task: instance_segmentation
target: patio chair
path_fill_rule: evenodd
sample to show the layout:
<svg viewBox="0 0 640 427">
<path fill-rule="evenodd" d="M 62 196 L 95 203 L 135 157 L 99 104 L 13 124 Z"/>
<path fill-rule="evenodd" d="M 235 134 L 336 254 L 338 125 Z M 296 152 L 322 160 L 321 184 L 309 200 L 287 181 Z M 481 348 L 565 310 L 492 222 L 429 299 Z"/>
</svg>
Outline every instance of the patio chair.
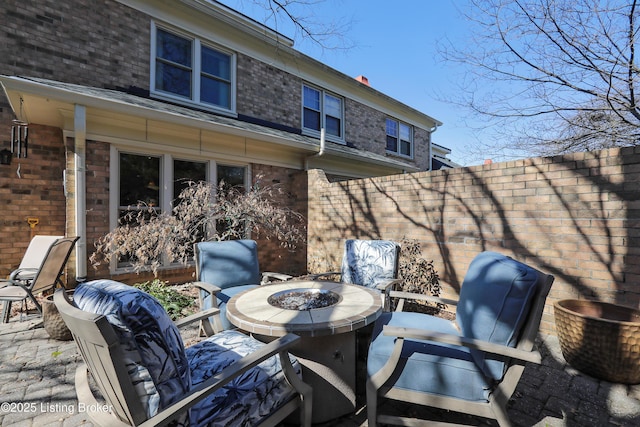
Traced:
<svg viewBox="0 0 640 427">
<path fill-rule="evenodd" d="M 376 322 L 368 354 L 367 369 L 368 378 L 366 387 L 369 427 L 375 427 L 378 422 L 387 424 L 418 425 L 417 420 L 377 414 L 378 397 L 383 397 L 493 419 L 501 426 L 510 426 L 506 406 L 519 381 L 527 362 L 541 363 L 541 357 L 534 345 L 546 299 L 554 278 L 531 267 L 495 252 L 483 252 L 474 258 L 463 281 L 457 306 L 455 322 L 417 312 L 385 312 Z M 456 305 L 456 301 L 402 292 L 390 292 L 392 298 L 412 298 Z"/>
<path fill-rule="evenodd" d="M 75 290 L 72 302 L 64 289 L 56 290 L 54 302 L 64 321 L 71 331 L 84 362 L 77 367 L 75 381 L 78 399 L 93 423 L 106 426 L 155 426 L 159 425 L 222 426 L 274 426 L 300 408 L 300 425 L 310 426 L 312 388 L 300 380 L 300 365 L 286 350 L 300 338 L 290 334 L 266 345 L 237 331 L 224 331 L 185 349 L 178 328 L 219 311 L 211 309 L 173 323 L 158 301 L 141 290 L 110 280 L 98 280 L 79 285 Z M 89 387 L 88 372 L 93 379 L 110 411 L 105 411 Z"/>
<path fill-rule="evenodd" d="M 54 288 L 58 285 L 65 287 L 60 278 L 68 259 L 79 237 L 56 238 L 49 246 L 35 273 L 28 267 L 23 270 L 17 269 L 10 279 L 0 281 L 0 301 L 5 301 L 2 317 L 3 323 L 7 323 L 10 315 L 11 302 L 20 302 L 25 303 L 27 299 L 31 300 L 40 314 L 42 314 L 42 308 L 35 295 Z M 37 254 L 42 248 L 40 246 L 31 253 Z"/>
<path fill-rule="evenodd" d="M 347 239 L 345 243 L 341 267 L 341 271 L 326 272 L 311 275 L 312 280 L 333 276 L 339 276 L 342 283 L 362 285 L 380 291 L 383 295 L 383 307 L 388 307 L 388 293 L 401 281 L 397 278 L 400 247 L 396 242 L 385 240 L 363 240 Z"/>
<path fill-rule="evenodd" d="M 271 280 L 289 280 L 291 276 L 283 274 L 270 272 L 260 273 L 257 251 L 257 243 L 253 240 L 233 240 L 231 241 L 222 241 L 200 242 L 195 244 L 196 276 L 195 286 L 199 288 L 200 301 L 202 309 L 215 308 L 220 308 L 220 314 L 201 323 L 202 329 L 207 329 L 204 334 L 209 335 L 214 332 L 235 328 L 226 318 L 226 305 L 230 298 L 239 293 Z"/>
<path fill-rule="evenodd" d="M 8 277 L 9 280 L 18 282 L 24 285 L 29 285 L 37 272 L 45 256 L 48 249 L 55 240 L 64 237 L 60 236 L 36 235 L 31 240 L 17 269 L 13 270 Z M 6 324 L 5 316 L 9 315 L 11 308 L 12 301 L 5 301 L 3 307 L 2 316 L 3 320 Z M 0 287 L 8 285 L 6 283 L 0 283 Z"/>
</svg>

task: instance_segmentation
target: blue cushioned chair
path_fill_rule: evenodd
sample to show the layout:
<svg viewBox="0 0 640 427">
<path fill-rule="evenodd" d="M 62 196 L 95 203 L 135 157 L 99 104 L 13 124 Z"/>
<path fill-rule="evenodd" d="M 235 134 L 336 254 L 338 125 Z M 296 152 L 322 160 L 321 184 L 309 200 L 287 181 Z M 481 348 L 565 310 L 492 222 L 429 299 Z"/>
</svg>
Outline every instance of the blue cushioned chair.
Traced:
<svg viewBox="0 0 640 427">
<path fill-rule="evenodd" d="M 239 293 L 257 286 L 270 280 L 289 280 L 291 276 L 270 272 L 260 273 L 257 251 L 257 243 L 252 240 L 234 240 L 230 241 L 218 241 L 195 243 L 196 278 L 198 282 L 194 283 L 200 290 L 200 301 L 202 309 L 215 308 L 220 308 L 220 315 L 202 323 L 203 329 L 207 329 L 206 335 L 212 334 L 211 326 L 215 332 L 234 328 L 226 316 L 226 305 L 229 299 Z"/>
<path fill-rule="evenodd" d="M 410 298 L 456 305 L 456 322 L 420 313 L 397 311 L 383 314 L 376 322 L 367 360 L 367 402 L 369 426 L 374 427 L 377 422 L 405 425 L 406 418 L 377 415 L 377 399 L 382 397 L 450 410 L 497 420 L 500 426 L 510 425 L 506 405 L 522 374 L 526 362 L 541 363 L 541 356 L 533 347 L 553 277 L 503 255 L 493 252 L 483 252 L 474 258 L 463 281 L 458 301 L 393 291 L 389 295 L 400 300 L 398 307 L 402 310 L 404 298 Z"/>
<path fill-rule="evenodd" d="M 401 281 L 397 279 L 400 247 L 396 242 L 385 240 L 367 240 L 347 239 L 345 243 L 341 267 L 341 271 L 326 272 L 310 275 L 313 280 L 339 275 L 341 283 L 356 284 L 378 290 L 385 295 L 383 302 L 387 307 L 386 301 L 389 291 Z"/>
<path fill-rule="evenodd" d="M 110 280 L 97 280 L 77 286 L 71 303 L 63 289 L 54 294 L 55 305 L 72 333 L 85 363 L 78 367 L 76 374 L 76 386 L 79 402 L 85 407 L 92 422 L 98 425 L 175 425 L 179 426 L 276 425 L 300 407 L 300 424 L 308 426 L 311 421 L 311 388 L 300 380 L 301 370 L 299 364 L 286 350 L 300 338 L 290 334 L 267 345 L 237 331 L 224 331 L 185 349 L 177 327 L 195 321 L 219 311 L 214 309 L 192 316 L 174 324 L 162 307 L 153 297 L 138 289 Z M 95 398 L 88 383 L 88 370 L 111 411 L 105 412 Z"/>
</svg>

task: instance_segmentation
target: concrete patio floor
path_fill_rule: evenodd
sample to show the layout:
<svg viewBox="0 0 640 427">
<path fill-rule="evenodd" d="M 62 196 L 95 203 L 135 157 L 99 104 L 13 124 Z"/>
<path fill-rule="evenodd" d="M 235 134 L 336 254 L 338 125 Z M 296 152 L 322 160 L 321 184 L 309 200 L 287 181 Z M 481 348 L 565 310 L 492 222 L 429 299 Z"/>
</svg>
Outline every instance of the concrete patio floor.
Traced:
<svg viewBox="0 0 640 427">
<path fill-rule="evenodd" d="M 16 318 L 6 324 L 0 324 L 0 426 L 91 426 L 85 413 L 79 410 L 73 385 L 75 369 L 80 358 L 73 341 L 53 341 L 41 326 L 41 319 L 32 316 L 21 322 Z M 557 338 L 548 335 L 538 344 L 544 356 L 543 365 L 528 365 L 508 411 L 515 426 L 640 426 L 640 385 L 630 386 L 600 381 L 583 374 L 566 365 L 559 349 Z M 448 421 L 467 422 L 482 426 L 495 425 L 483 420 L 456 416 L 452 414 L 383 400 L 381 407 L 384 413 L 398 413 L 418 417 L 426 415 Z M 355 427 L 367 425 L 364 397 L 360 394 L 357 411 L 351 416 L 325 423 L 321 426 Z"/>
</svg>

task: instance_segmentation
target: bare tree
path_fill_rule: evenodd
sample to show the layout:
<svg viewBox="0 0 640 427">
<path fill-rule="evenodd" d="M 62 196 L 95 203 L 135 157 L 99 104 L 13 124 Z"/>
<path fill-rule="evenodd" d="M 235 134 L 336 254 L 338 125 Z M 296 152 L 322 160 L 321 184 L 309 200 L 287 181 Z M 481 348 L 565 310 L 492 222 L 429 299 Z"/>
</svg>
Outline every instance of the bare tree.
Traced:
<svg viewBox="0 0 640 427">
<path fill-rule="evenodd" d="M 473 42 L 460 49 L 451 42 L 440 45 L 445 58 L 468 66 L 469 72 L 462 86 L 462 96 L 455 101 L 470 108 L 474 113 L 484 117 L 496 132 L 494 140 L 481 149 L 503 154 L 506 150 L 517 155 L 551 155 L 575 151 L 584 151 L 636 144 L 640 133 L 640 109 L 638 105 L 638 62 L 635 51 L 638 32 L 638 9 L 636 0 L 471 0 L 473 7 L 466 15 L 473 29 Z"/>
<path fill-rule="evenodd" d="M 346 50 L 353 47 L 353 43 L 348 39 L 347 35 L 351 27 L 352 21 L 337 14 L 331 21 L 320 20 L 314 14 L 314 9 L 318 4 L 326 2 L 326 0 L 241 0 L 240 6 L 253 6 L 263 11 L 263 16 L 259 19 L 265 24 L 273 27 L 276 31 L 280 31 L 284 28 L 292 28 L 294 38 L 312 43 L 324 49 L 335 50 Z"/>
</svg>

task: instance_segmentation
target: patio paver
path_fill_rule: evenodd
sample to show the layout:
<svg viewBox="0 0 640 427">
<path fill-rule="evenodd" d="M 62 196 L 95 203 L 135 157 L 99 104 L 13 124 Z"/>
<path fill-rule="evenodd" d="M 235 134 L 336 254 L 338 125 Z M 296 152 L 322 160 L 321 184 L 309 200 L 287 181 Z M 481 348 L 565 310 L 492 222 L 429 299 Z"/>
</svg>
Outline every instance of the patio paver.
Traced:
<svg viewBox="0 0 640 427">
<path fill-rule="evenodd" d="M 52 341 L 41 326 L 41 320 L 33 317 L 21 322 L 17 318 L 6 324 L 0 324 L 0 426 L 92 426 L 85 414 L 79 411 L 73 384 L 75 370 L 80 358 L 73 341 Z M 509 412 L 514 424 L 521 427 L 600 426 L 640 426 L 640 385 L 628 386 L 600 381 L 585 375 L 568 366 L 562 357 L 556 337 L 547 336 L 538 344 L 544 357 L 543 365 L 528 365 L 513 397 Z M 453 414 L 382 400 L 386 412 L 421 415 L 427 411 L 429 415 L 451 420 Z M 354 415 L 322 424 L 322 427 L 334 426 L 349 427 L 366 426 L 366 409 L 362 404 L 364 399 L 361 394 L 358 410 Z M 480 426 L 493 425 L 479 420 L 465 417 L 462 421 L 471 421 Z"/>
</svg>

